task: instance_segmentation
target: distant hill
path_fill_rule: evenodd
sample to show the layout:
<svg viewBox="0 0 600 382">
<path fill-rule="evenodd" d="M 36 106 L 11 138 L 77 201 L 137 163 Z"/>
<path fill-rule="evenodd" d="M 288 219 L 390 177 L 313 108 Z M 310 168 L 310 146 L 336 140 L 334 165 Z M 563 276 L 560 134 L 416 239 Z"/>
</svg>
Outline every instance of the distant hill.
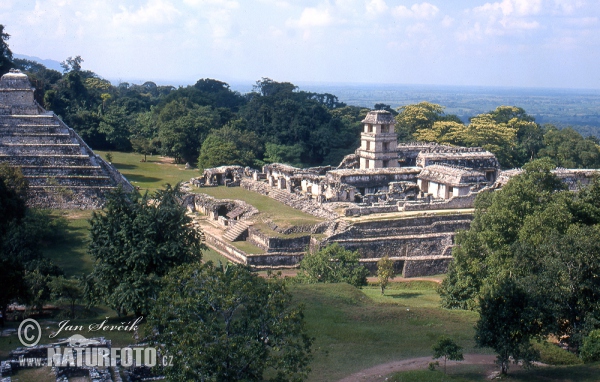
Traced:
<svg viewBox="0 0 600 382">
<path fill-rule="evenodd" d="M 63 70 L 61 66 L 60 67 L 60 62 L 54 60 L 48 59 L 42 59 L 38 57 L 19 54 L 13 54 L 14 59 L 15 58 L 24 59 L 37 62 L 44 65 L 46 68 L 56 70 L 62 73 Z"/>
</svg>

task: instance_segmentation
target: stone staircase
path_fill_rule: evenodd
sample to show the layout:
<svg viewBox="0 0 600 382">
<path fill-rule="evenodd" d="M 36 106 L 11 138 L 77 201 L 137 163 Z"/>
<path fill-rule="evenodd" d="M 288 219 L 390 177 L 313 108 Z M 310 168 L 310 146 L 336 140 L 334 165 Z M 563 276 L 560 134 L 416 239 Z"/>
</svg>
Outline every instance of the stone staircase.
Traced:
<svg viewBox="0 0 600 382">
<path fill-rule="evenodd" d="M 100 208 L 104 203 L 106 192 L 120 185 L 127 191 L 133 191 L 133 187 L 115 168 L 93 152 L 77 133 L 63 123 L 56 115 L 41 108 L 33 99 L 33 90 L 26 75 L 18 72 L 12 72 L 3 76 L 0 82 L 0 161 L 20 168 L 29 184 L 28 205 L 45 208 Z"/>
<path fill-rule="evenodd" d="M 328 237 L 333 235 L 339 233 L 346 231 L 351 225 L 351 224 L 344 220 L 336 220 L 332 222 L 331 222 L 327 228 L 324 232 L 324 234 Z"/>
<path fill-rule="evenodd" d="M 223 236 L 227 241 L 233 242 L 239 240 L 244 236 L 248 234 L 248 230 L 249 226 L 246 222 L 240 221 L 234 225 L 230 226 L 225 232 Z"/>
</svg>

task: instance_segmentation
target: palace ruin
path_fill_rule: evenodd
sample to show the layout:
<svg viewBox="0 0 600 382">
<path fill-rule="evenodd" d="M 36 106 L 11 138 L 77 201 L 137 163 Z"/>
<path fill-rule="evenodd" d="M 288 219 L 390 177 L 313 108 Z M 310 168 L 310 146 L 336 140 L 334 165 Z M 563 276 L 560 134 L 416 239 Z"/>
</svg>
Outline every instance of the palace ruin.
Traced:
<svg viewBox="0 0 600 382">
<path fill-rule="evenodd" d="M 261 171 L 235 166 L 225 166 L 205 170 L 202 177 L 192 179 L 189 185 L 202 188 L 220 185 L 237 186 L 262 194 L 320 219 L 320 223 L 280 228 L 272 222 L 257 225 L 258 211 L 245 203 L 233 200 L 220 200 L 201 194 L 189 194 L 185 202 L 189 210 L 202 212 L 207 217 L 199 222 L 205 232 L 207 244 L 230 259 L 260 269 L 295 267 L 307 249 L 314 250 L 331 243 L 338 243 L 347 249 L 360 251 L 362 264 L 375 271 L 377 260 L 386 255 L 394 260 L 396 271 L 407 277 L 444 273 L 451 259 L 455 233 L 459 230 L 468 229 L 473 218 L 473 204 L 476 196 L 480 191 L 497 189 L 523 170 L 501 171 L 498 160 L 493 154 L 481 148 L 468 148 L 425 143 L 398 144 L 394 118 L 388 111 L 370 111 L 362 122 L 361 145 L 354 153 L 345 157 L 338 167 L 325 166 L 302 169 L 279 163 L 265 165 Z M 555 173 L 573 189 L 588 183 L 596 171 L 556 169 Z M 257 250 L 250 252 L 245 249 L 248 244 Z M 245 246 L 235 245 L 245 241 Z"/>
</svg>

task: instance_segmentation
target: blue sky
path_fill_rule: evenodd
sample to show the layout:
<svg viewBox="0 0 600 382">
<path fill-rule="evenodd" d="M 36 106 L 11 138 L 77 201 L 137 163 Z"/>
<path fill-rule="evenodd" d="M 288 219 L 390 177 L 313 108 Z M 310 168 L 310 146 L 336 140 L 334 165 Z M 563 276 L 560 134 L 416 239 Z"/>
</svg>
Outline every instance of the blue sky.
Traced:
<svg viewBox="0 0 600 382">
<path fill-rule="evenodd" d="M 190 85 L 200 78 L 214 78 L 230 82 L 253 82 L 263 77 L 293 82 L 412 84 L 580 88 L 600 89 L 600 0 L 452 0 L 407 1 L 397 0 L 131 0 L 0 0 L 0 22 L 11 36 L 8 44 L 14 53 L 61 61 L 69 56 L 82 55 L 84 67 L 112 80 L 151 80 Z"/>
</svg>

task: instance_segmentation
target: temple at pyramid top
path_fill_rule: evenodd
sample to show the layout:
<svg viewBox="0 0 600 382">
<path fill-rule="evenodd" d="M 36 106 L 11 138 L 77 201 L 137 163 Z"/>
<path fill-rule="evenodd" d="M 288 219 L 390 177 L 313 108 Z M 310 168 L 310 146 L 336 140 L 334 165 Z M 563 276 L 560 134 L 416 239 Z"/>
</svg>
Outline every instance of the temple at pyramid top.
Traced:
<svg viewBox="0 0 600 382">
<path fill-rule="evenodd" d="M 121 185 L 126 192 L 134 191 L 131 185 L 116 168 L 94 153 L 75 131 L 62 122 L 53 112 L 44 110 L 34 99 L 34 90 L 26 74 L 22 73 L 17 70 L 12 70 L 0 78 L 0 161 L 20 168 L 29 183 L 28 205 L 43 208 L 76 208 L 91 209 L 100 208 L 104 203 L 107 192 Z"/>
</svg>

